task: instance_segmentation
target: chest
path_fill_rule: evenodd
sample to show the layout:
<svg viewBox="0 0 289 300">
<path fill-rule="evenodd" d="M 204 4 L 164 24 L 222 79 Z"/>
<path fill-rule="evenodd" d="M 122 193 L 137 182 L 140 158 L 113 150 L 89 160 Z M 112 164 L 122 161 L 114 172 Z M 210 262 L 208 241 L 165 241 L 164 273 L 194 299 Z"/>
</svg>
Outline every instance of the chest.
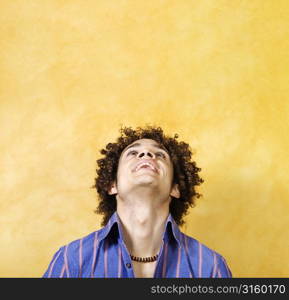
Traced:
<svg viewBox="0 0 289 300">
<path fill-rule="evenodd" d="M 135 277 L 140 278 L 153 278 L 154 276 L 156 265 L 157 262 L 156 261 L 151 263 L 141 263 L 133 261 L 133 268 L 135 276 Z"/>
</svg>

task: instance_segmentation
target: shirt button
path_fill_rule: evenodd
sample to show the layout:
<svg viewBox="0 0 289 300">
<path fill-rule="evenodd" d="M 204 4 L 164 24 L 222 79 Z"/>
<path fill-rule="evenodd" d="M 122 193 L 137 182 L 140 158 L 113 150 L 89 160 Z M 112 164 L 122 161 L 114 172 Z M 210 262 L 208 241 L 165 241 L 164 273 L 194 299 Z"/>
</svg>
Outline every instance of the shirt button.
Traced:
<svg viewBox="0 0 289 300">
<path fill-rule="evenodd" d="M 126 267 L 129 268 L 131 268 L 131 264 L 130 263 L 126 263 Z"/>
</svg>

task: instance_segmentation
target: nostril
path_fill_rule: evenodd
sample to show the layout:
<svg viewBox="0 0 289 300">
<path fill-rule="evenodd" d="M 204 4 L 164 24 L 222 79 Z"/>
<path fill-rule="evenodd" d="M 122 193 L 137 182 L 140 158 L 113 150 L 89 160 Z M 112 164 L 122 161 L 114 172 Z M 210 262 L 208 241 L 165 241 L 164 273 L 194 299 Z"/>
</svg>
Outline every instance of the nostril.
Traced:
<svg viewBox="0 0 289 300">
<path fill-rule="evenodd" d="M 152 158 L 153 157 L 152 153 L 148 152 L 144 153 L 146 152 L 141 152 L 139 155 L 139 157 L 144 157 L 142 156 L 146 155 Z"/>
</svg>

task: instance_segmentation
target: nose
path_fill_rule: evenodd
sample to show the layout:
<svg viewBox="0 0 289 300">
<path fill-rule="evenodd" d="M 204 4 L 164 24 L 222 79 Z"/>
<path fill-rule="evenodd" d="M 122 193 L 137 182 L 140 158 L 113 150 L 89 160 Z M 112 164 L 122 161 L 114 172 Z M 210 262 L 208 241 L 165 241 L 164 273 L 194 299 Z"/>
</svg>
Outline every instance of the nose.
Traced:
<svg viewBox="0 0 289 300">
<path fill-rule="evenodd" d="M 138 158 L 142 158 L 147 156 L 151 158 L 155 158 L 155 155 L 151 152 L 147 150 L 142 150 L 144 151 L 140 151 L 138 155 Z"/>
</svg>

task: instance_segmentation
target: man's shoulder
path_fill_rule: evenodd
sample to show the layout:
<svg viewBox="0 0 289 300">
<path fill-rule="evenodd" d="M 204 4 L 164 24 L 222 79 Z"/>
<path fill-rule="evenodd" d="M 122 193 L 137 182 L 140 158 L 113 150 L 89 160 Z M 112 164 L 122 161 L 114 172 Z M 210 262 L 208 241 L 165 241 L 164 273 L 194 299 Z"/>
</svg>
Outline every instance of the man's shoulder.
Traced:
<svg viewBox="0 0 289 300">
<path fill-rule="evenodd" d="M 96 253 L 98 245 L 98 235 L 102 232 L 102 228 L 82 237 L 74 240 L 60 247 L 57 252 L 55 252 L 50 264 L 44 276 L 45 277 L 60 277 L 64 276 L 71 277 L 78 277 L 80 270 L 84 271 L 92 265 L 93 254 Z"/>
<path fill-rule="evenodd" d="M 191 256 L 195 255 L 196 253 L 200 255 L 202 255 L 202 257 L 206 259 L 213 258 L 216 256 L 216 258 L 223 258 L 221 254 L 216 251 L 198 240 L 197 239 L 182 232 L 183 237 L 182 242 L 184 248 L 188 251 L 188 255 Z"/>
<path fill-rule="evenodd" d="M 186 251 L 187 257 L 194 271 L 194 275 L 197 277 L 232 277 L 232 274 L 229 268 L 225 259 L 222 255 L 211 248 L 192 237 L 183 233 L 182 234 L 182 246 Z"/>
<path fill-rule="evenodd" d="M 79 255 L 80 250 L 84 255 L 88 252 L 92 252 L 94 248 L 98 246 L 98 238 L 103 229 L 102 227 L 101 229 L 91 232 L 88 234 L 74 240 L 68 243 L 61 247 L 62 250 L 67 252 L 68 256 L 75 255 Z"/>
</svg>

